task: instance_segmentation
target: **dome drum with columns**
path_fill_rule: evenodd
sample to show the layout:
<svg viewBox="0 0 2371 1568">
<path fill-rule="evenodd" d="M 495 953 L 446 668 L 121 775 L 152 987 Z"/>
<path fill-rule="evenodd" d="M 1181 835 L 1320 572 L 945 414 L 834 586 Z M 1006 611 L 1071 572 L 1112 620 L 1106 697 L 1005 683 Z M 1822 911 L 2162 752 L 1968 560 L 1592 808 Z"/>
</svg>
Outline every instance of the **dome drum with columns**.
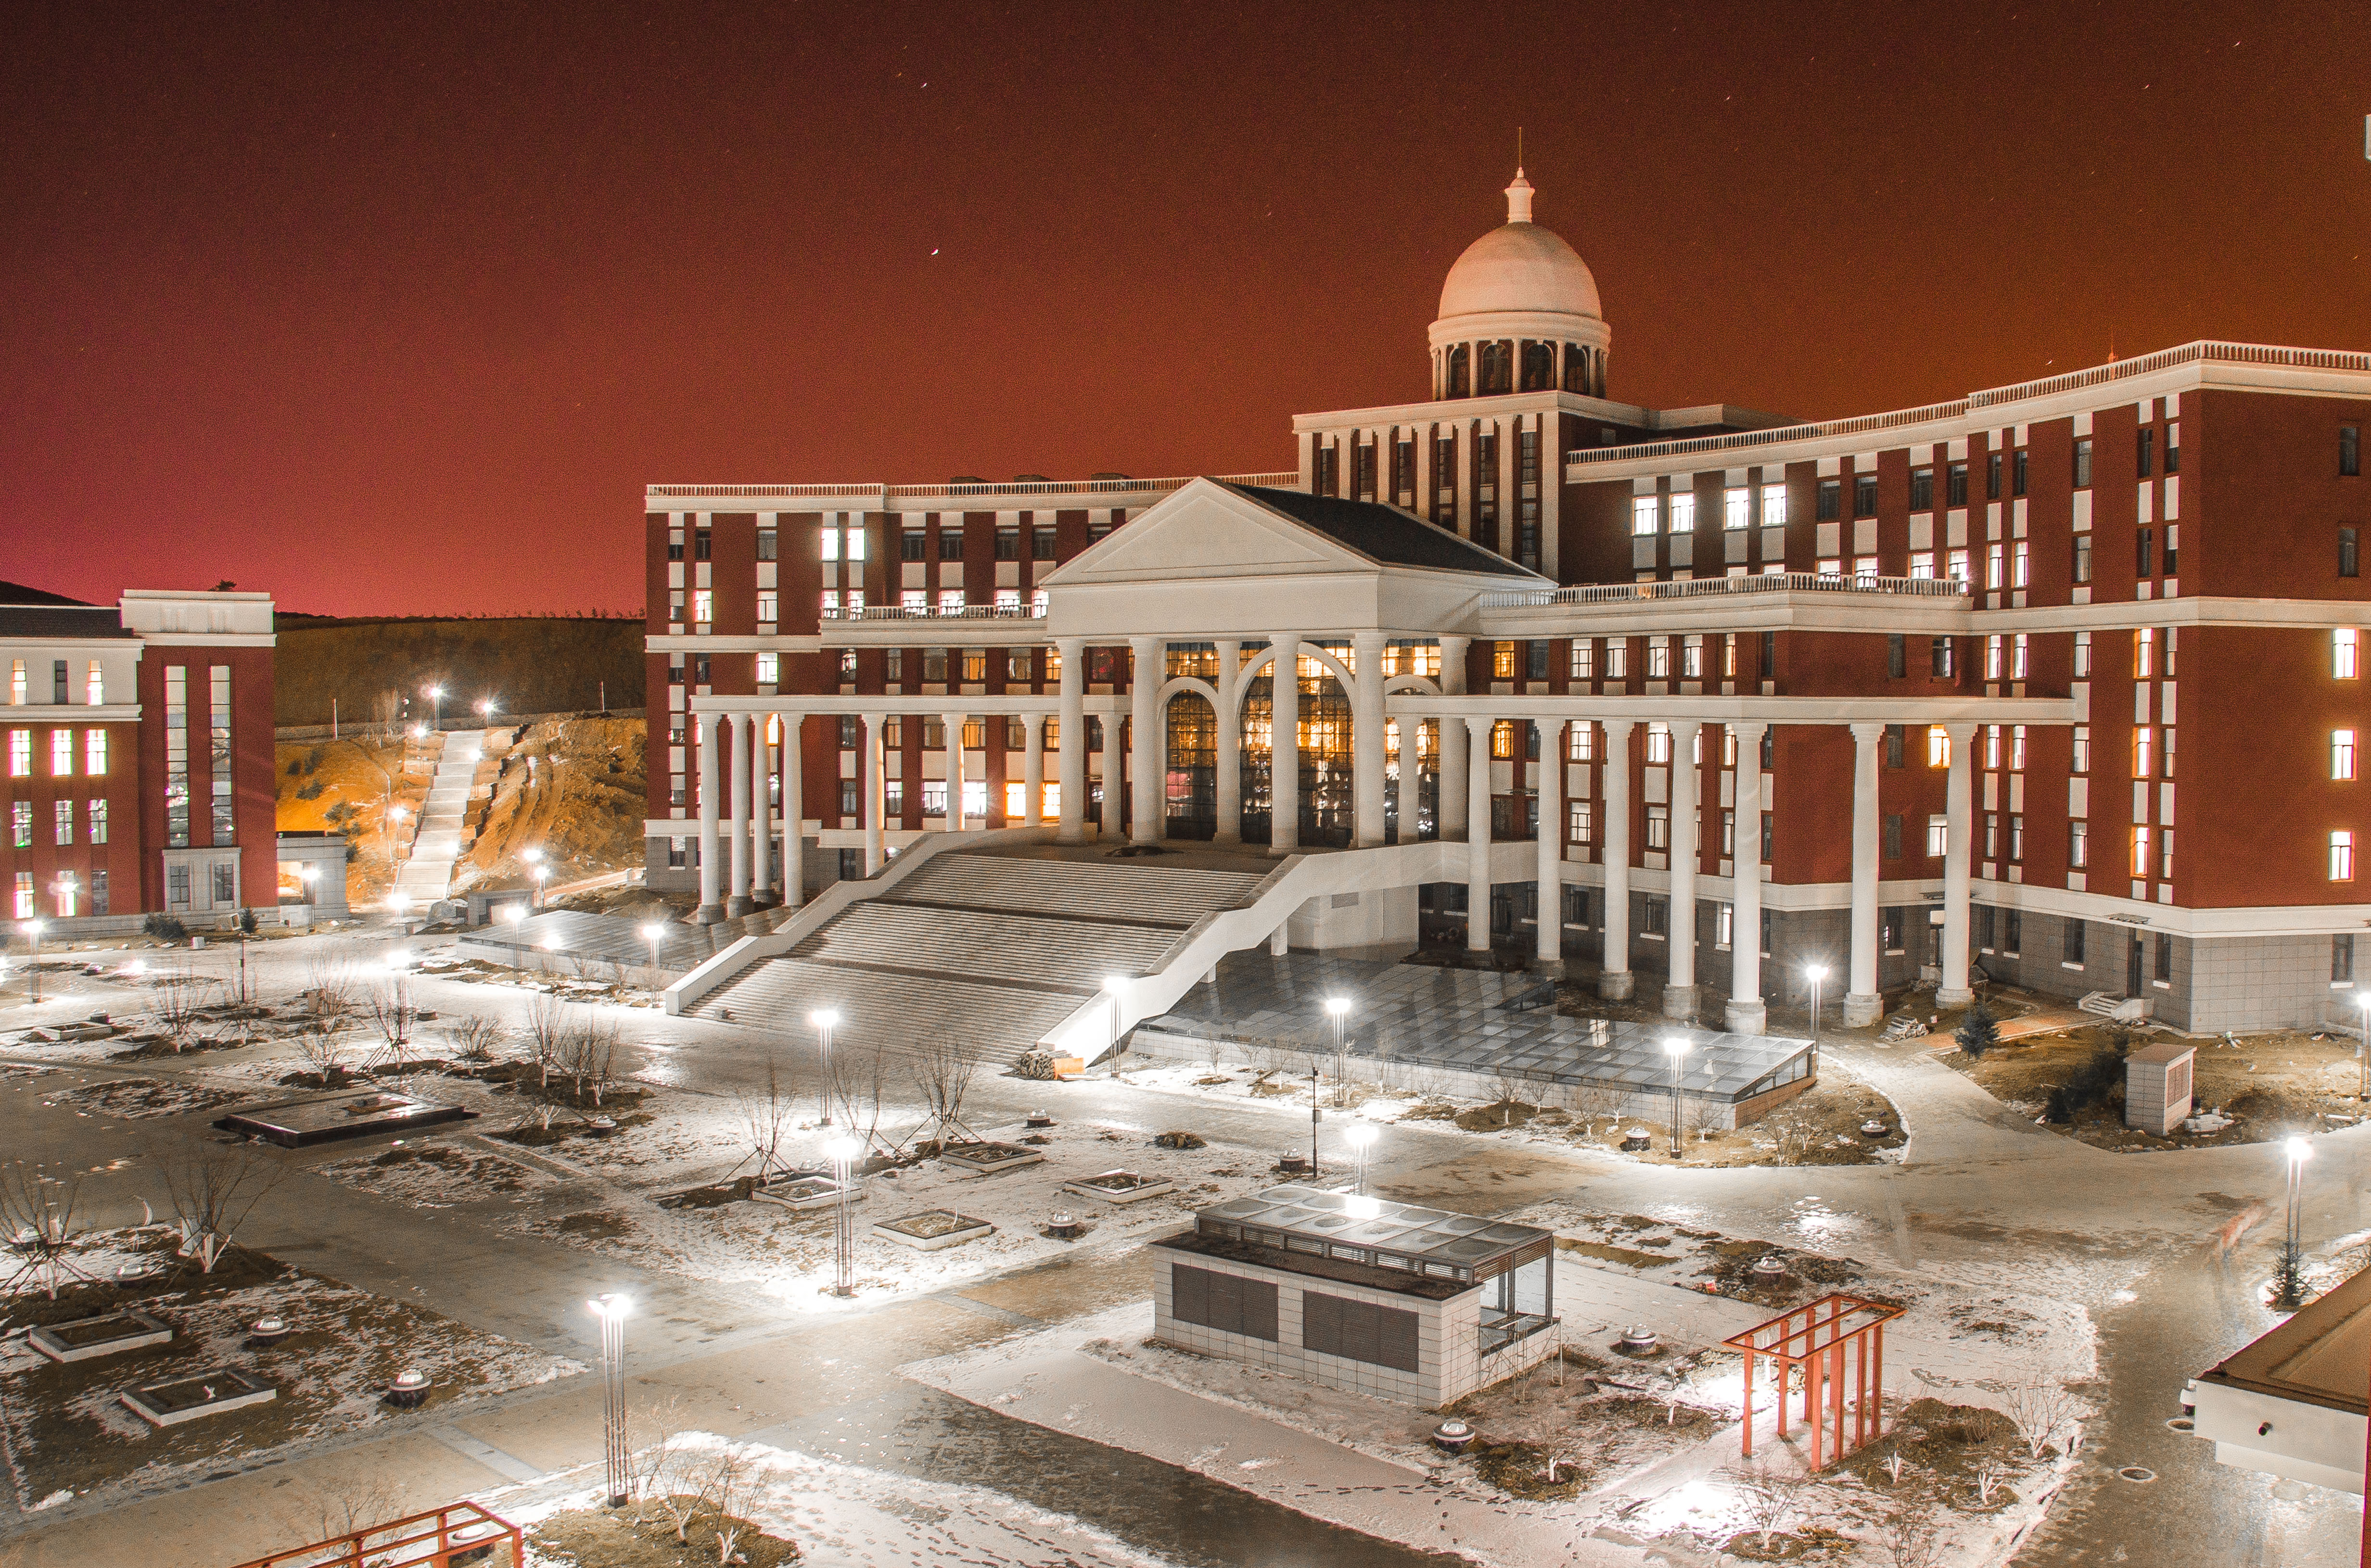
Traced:
<svg viewBox="0 0 2371 1568">
<path fill-rule="evenodd" d="M 1520 169 L 1507 190 L 1509 221 L 1472 243 L 1450 270 L 1441 291 L 1438 317 L 1429 329 L 1433 396 L 1440 399 L 1555 390 L 1603 398 L 1611 338 L 1593 276 L 1582 259 L 1560 236 L 1532 222 L 1532 187 Z"/>
</svg>

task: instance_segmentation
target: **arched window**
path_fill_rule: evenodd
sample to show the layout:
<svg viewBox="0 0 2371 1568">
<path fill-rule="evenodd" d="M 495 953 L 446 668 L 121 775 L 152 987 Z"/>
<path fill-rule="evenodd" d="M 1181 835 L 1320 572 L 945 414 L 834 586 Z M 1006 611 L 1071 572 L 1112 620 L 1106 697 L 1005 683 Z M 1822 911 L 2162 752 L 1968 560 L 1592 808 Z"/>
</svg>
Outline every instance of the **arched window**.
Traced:
<svg viewBox="0 0 2371 1568">
<path fill-rule="evenodd" d="M 1481 344 L 1477 391 L 1484 396 L 1501 394 L 1511 391 L 1510 345 L 1504 341 L 1490 341 Z"/>
<path fill-rule="evenodd" d="M 1568 343 L 1565 345 L 1565 363 L 1562 386 L 1566 391 L 1582 395 L 1591 395 L 1590 352 L 1583 345 Z"/>
<path fill-rule="evenodd" d="M 1521 389 L 1526 392 L 1553 389 L 1555 386 L 1555 346 L 1545 341 L 1527 340 L 1521 345 Z"/>
<path fill-rule="evenodd" d="M 1470 364 L 1468 345 L 1457 344 L 1449 351 L 1446 386 L 1444 396 L 1450 398 L 1461 398 L 1470 396 Z"/>
</svg>

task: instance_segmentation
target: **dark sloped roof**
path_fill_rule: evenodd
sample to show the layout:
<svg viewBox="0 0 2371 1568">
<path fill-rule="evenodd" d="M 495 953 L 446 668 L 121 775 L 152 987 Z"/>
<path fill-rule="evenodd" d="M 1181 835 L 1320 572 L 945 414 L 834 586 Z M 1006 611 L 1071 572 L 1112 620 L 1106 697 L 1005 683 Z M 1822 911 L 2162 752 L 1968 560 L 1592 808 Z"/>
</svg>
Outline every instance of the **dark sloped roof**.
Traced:
<svg viewBox="0 0 2371 1568">
<path fill-rule="evenodd" d="M 1390 506 L 1283 490 L 1217 482 L 1232 491 L 1290 518 L 1381 562 L 1393 565 L 1470 572 L 1545 582 L 1544 578 L 1459 536 Z"/>
<path fill-rule="evenodd" d="M 45 640 L 126 637 L 117 606 L 94 606 L 56 594 L 11 582 L 0 582 L 0 637 Z"/>
<path fill-rule="evenodd" d="M 56 594 L 9 582 L 0 582 L 0 606 L 31 606 L 35 605 L 88 607 L 86 602 L 75 600 Z"/>
</svg>

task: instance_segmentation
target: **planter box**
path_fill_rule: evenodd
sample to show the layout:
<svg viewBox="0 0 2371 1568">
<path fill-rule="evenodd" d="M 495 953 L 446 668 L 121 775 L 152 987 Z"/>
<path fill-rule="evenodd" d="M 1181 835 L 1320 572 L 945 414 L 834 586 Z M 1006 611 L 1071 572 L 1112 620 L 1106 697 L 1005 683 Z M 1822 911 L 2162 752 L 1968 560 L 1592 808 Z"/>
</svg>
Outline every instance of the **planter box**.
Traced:
<svg viewBox="0 0 2371 1568">
<path fill-rule="evenodd" d="M 1174 1182 L 1165 1178 L 1147 1176 L 1126 1170 L 1114 1170 L 1064 1183 L 1062 1190 L 1117 1205 L 1129 1205 L 1174 1191 Z"/>
<path fill-rule="evenodd" d="M 29 1346 L 55 1362 L 66 1363 L 88 1360 L 169 1342 L 174 1332 L 160 1320 L 140 1311 L 121 1311 L 35 1328 L 26 1335 Z"/>
<path fill-rule="evenodd" d="M 1023 1145 L 989 1142 L 966 1142 L 948 1145 L 941 1150 L 938 1158 L 949 1164 L 984 1175 L 1043 1161 L 1046 1157 L 1042 1149 Z"/>
<path fill-rule="evenodd" d="M 921 1251 L 936 1251 L 957 1246 L 994 1233 L 997 1228 L 989 1221 L 941 1209 L 906 1216 L 874 1224 L 871 1233 L 877 1238 Z"/>
<path fill-rule="evenodd" d="M 788 1178 L 777 1177 L 765 1185 L 753 1188 L 750 1195 L 754 1199 L 801 1212 L 836 1206 L 842 1190 L 841 1184 L 829 1176 L 809 1174 Z M 863 1194 L 861 1183 L 850 1183 L 849 1189 L 851 1202 L 862 1201 Z"/>
<path fill-rule="evenodd" d="M 119 1395 L 121 1402 L 152 1424 L 161 1427 L 177 1424 L 226 1410 L 270 1401 L 277 1396 L 275 1389 L 235 1369 L 217 1366 L 171 1381 L 143 1387 Z"/>
<path fill-rule="evenodd" d="M 352 1090 L 240 1110 L 212 1124 L 217 1128 L 260 1137 L 284 1147 L 295 1148 L 335 1140 L 390 1132 L 408 1132 L 421 1127 L 476 1117 L 476 1113 L 403 1093 L 376 1090 Z"/>
</svg>

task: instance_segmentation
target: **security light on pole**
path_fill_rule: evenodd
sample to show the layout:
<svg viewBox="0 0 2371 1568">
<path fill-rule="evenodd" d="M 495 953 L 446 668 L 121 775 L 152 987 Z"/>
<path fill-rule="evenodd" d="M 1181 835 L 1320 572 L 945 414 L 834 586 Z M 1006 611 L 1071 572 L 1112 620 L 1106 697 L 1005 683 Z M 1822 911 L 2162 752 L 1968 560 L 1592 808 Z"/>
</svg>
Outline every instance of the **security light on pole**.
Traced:
<svg viewBox="0 0 2371 1568">
<path fill-rule="evenodd" d="M 622 1364 L 625 1320 L 632 1306 L 627 1297 L 612 1293 L 591 1299 L 586 1305 L 600 1321 L 602 1370 L 605 1396 L 605 1485 L 609 1507 L 622 1507 L 629 1499 L 627 1421 Z"/>
<path fill-rule="evenodd" d="M 843 1297 L 853 1295 L 852 1272 L 853 1226 L 851 1205 L 854 1163 L 863 1146 L 853 1136 L 840 1136 L 827 1143 L 822 1152 L 832 1161 L 839 1190 L 836 1209 L 836 1280 L 832 1294 Z"/>
<path fill-rule="evenodd" d="M 1810 984 L 1810 1039 L 1809 1065 L 1811 1071 L 1816 1074 L 1822 991 L 1828 971 L 1825 965 L 1814 964 L 1806 967 L 1805 974 Z"/>
<path fill-rule="evenodd" d="M 1671 1134 L 1673 1157 L 1678 1159 L 1683 1154 L 1680 1120 L 1680 1082 L 1683 1060 L 1690 1049 L 1690 1042 L 1673 1035 L 1663 1042 L 1663 1048 L 1671 1063 Z"/>
<path fill-rule="evenodd" d="M 1365 1193 L 1368 1163 L 1371 1148 L 1378 1136 L 1378 1130 L 1372 1123 L 1359 1122 L 1346 1130 L 1345 1138 L 1354 1151 L 1356 1174 L 1354 1192 L 1361 1195 Z"/>
<path fill-rule="evenodd" d="M 842 1020 L 842 1014 L 836 1009 L 821 1009 L 810 1013 L 810 1022 L 819 1031 L 823 1078 L 823 1112 L 819 1125 L 832 1125 L 828 1061 L 833 1032 Z"/>
<path fill-rule="evenodd" d="M 643 924 L 639 932 L 650 946 L 654 980 L 659 976 L 661 967 L 660 961 L 660 945 L 665 935 L 665 925 L 658 922 Z"/>
<path fill-rule="evenodd" d="M 1122 997 L 1130 983 L 1128 977 L 1115 974 L 1106 976 L 1103 982 L 1103 989 L 1110 997 L 1112 1011 L 1111 1028 L 1106 1051 L 1116 1050 L 1118 1044 L 1122 1021 Z"/>
<path fill-rule="evenodd" d="M 30 989 L 29 1005 L 39 1005 L 40 1001 L 40 988 L 39 943 L 46 923 L 39 917 L 33 917 L 21 922 L 21 928 L 27 934 L 30 942 L 31 955 L 29 961 L 29 971 Z"/>
</svg>

